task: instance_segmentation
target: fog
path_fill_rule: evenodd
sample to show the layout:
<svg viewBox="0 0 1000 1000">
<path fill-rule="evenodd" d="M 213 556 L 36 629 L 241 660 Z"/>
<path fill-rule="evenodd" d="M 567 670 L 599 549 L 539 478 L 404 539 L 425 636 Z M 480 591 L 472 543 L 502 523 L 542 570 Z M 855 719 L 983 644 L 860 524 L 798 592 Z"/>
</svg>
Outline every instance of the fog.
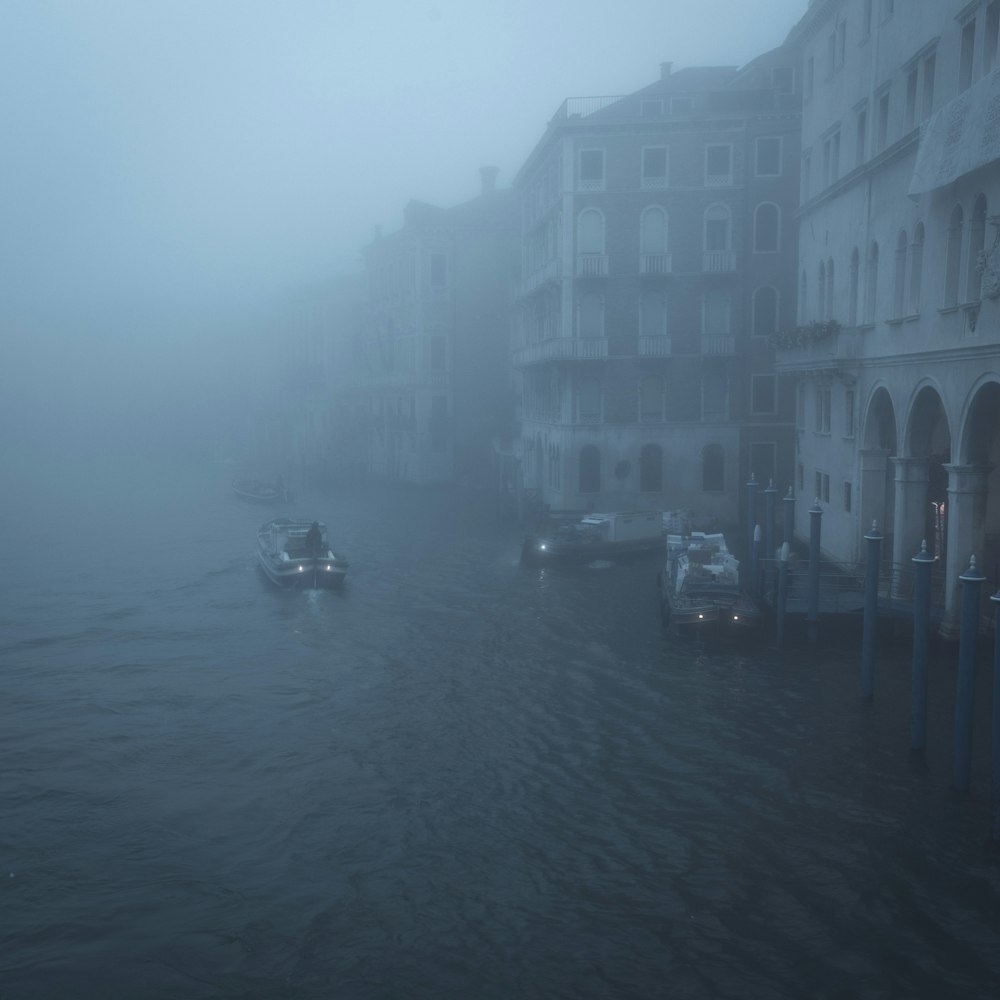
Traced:
<svg viewBox="0 0 1000 1000">
<path fill-rule="evenodd" d="M 194 426 L 221 397 L 239 396 L 242 340 L 281 296 L 359 267 L 359 255 L 377 225 L 390 232 L 401 224 L 403 207 L 410 198 L 450 206 L 477 194 L 481 164 L 498 166 L 500 186 L 508 185 L 566 96 L 626 94 L 657 79 L 660 62 L 738 65 L 779 44 L 806 7 L 805 0 L 709 0 L 696 6 L 671 0 L 469 3 L 464 0 L 321 2 L 70 0 L 7 0 L 0 8 L 0 80 L 2 108 L 0 295 L 5 352 L 0 418 L 23 441 L 31 430 L 94 440 L 133 421 L 181 413 Z"/>
</svg>

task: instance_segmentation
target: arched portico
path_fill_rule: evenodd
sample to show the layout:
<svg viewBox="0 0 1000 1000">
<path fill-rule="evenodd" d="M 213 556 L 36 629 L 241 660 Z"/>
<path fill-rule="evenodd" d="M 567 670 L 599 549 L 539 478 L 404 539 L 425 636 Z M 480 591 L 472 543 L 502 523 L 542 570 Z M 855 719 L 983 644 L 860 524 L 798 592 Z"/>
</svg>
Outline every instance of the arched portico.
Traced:
<svg viewBox="0 0 1000 1000">
<path fill-rule="evenodd" d="M 880 386 L 871 394 L 863 425 L 863 444 L 860 455 L 860 520 L 863 534 L 875 522 L 886 540 L 883 551 L 892 552 L 895 515 L 894 461 L 897 451 L 897 437 L 895 413 L 890 394 L 884 386 Z"/>
</svg>

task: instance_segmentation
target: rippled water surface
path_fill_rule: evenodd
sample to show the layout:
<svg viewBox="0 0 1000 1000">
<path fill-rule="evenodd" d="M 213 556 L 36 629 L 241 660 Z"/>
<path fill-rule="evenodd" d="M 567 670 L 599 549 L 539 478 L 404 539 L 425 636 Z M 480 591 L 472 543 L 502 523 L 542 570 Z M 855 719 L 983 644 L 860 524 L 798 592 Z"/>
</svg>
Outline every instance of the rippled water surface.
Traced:
<svg viewBox="0 0 1000 1000">
<path fill-rule="evenodd" d="M 353 566 L 344 592 L 275 592 L 253 565 L 254 528 L 270 514 L 230 497 L 224 467 L 165 470 L 42 466 L 5 506 L 0 591 L 0 753 L 2 757 L 0 998 L 56 997 L 699 998 L 997 997 L 1000 980 L 1000 863 L 983 845 L 988 828 L 990 665 L 979 670 L 972 793 L 956 798 L 950 789 L 954 656 L 933 663 L 928 754 L 909 755 L 909 657 L 885 652 L 872 705 L 858 701 L 858 652 L 852 645 L 784 652 L 691 645 L 662 635 L 655 608 L 656 559 L 558 572 L 519 567 L 517 530 L 497 523 L 488 500 L 440 491 L 303 490 L 293 512 L 325 519 Z"/>
</svg>

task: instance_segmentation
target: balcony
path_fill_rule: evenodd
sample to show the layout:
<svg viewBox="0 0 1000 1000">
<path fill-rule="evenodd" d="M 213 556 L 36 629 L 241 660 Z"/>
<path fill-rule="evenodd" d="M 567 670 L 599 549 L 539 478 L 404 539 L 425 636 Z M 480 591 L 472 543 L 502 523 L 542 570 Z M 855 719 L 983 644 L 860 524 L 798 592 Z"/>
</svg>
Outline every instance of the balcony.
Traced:
<svg viewBox="0 0 1000 1000">
<path fill-rule="evenodd" d="M 638 339 L 638 356 L 645 358 L 660 358 L 669 357 L 672 352 L 672 342 L 670 336 L 656 335 L 640 335 Z"/>
<path fill-rule="evenodd" d="M 700 338 L 700 350 L 703 355 L 732 355 L 736 353 L 735 338 L 732 334 L 702 334 Z"/>
<path fill-rule="evenodd" d="M 843 327 L 835 321 L 813 322 L 771 337 L 776 349 L 776 368 L 780 371 L 793 371 L 827 369 L 834 370 L 843 367 L 851 367 L 860 358 L 863 345 L 862 338 L 866 327 Z"/>
<path fill-rule="evenodd" d="M 578 254 L 576 258 L 576 276 L 588 278 L 597 277 L 608 277 L 608 256 L 604 254 Z"/>
<path fill-rule="evenodd" d="M 522 276 L 518 286 L 518 296 L 525 296 L 547 283 L 557 281 L 562 277 L 562 258 L 555 257 L 545 262 L 541 267 L 537 268 L 529 274 Z"/>
<path fill-rule="evenodd" d="M 639 261 L 639 274 L 646 276 L 655 276 L 668 275 L 672 273 L 672 255 L 669 251 L 660 253 L 641 253 Z"/>
<path fill-rule="evenodd" d="M 736 272 L 737 254 L 732 251 L 704 251 L 703 256 L 703 273 L 732 273 Z"/>
<path fill-rule="evenodd" d="M 556 361 L 586 361 L 607 359 L 608 353 L 608 338 L 558 337 L 525 346 L 515 351 L 513 359 L 514 367 L 521 368 L 533 365 Z"/>
</svg>

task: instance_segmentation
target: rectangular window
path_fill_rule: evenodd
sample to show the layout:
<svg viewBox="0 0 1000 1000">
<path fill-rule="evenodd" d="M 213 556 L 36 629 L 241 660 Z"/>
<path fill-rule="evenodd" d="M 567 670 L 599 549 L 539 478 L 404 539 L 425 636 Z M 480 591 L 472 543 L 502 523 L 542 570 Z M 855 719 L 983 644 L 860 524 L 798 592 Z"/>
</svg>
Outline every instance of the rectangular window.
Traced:
<svg viewBox="0 0 1000 1000">
<path fill-rule="evenodd" d="M 829 485 L 830 481 L 829 474 L 817 470 L 814 477 L 815 493 L 815 498 L 823 502 L 829 503 L 830 490 Z"/>
<path fill-rule="evenodd" d="M 646 189 L 661 189 L 667 187 L 668 161 L 668 152 L 667 147 L 650 147 L 642 149 L 642 187 Z"/>
<path fill-rule="evenodd" d="M 918 68 L 915 66 L 908 71 L 906 78 L 906 86 L 904 120 L 904 131 L 910 131 L 916 124 L 918 85 Z"/>
<path fill-rule="evenodd" d="M 889 92 L 886 91 L 878 97 L 877 112 L 877 118 L 876 129 L 877 133 L 876 152 L 880 152 L 886 148 L 888 142 L 889 128 Z"/>
<path fill-rule="evenodd" d="M 429 279 L 431 289 L 435 291 L 444 291 L 447 287 L 447 258 L 445 254 L 441 253 L 431 253 L 429 259 Z"/>
<path fill-rule="evenodd" d="M 800 430 L 805 430 L 806 388 L 803 383 L 798 383 L 797 388 L 796 413 L 796 428 Z"/>
<path fill-rule="evenodd" d="M 776 374 L 752 374 L 751 379 L 751 413 L 755 415 L 773 415 L 777 409 Z"/>
<path fill-rule="evenodd" d="M 814 60 L 811 55 L 806 62 L 804 88 L 804 96 L 806 100 L 811 99 L 813 95 L 814 85 Z"/>
<path fill-rule="evenodd" d="M 843 66 L 845 61 L 846 39 L 846 22 L 842 20 L 838 25 L 837 32 L 837 45 L 836 62 L 838 66 Z"/>
<path fill-rule="evenodd" d="M 579 190 L 603 190 L 605 185 L 604 150 L 591 150 L 581 150 L 579 156 Z"/>
<path fill-rule="evenodd" d="M 843 486 L 843 503 L 845 512 L 850 513 L 852 509 L 852 485 L 849 481 L 844 481 Z"/>
<path fill-rule="evenodd" d="M 998 50 L 998 44 L 1000 44 L 1000 0 L 993 0 L 986 8 L 984 33 L 985 31 L 983 58 L 983 76 L 989 73 L 997 66 Z"/>
<path fill-rule="evenodd" d="M 801 195 L 802 202 L 807 201 L 810 195 L 811 152 L 805 152 L 802 157 Z"/>
<path fill-rule="evenodd" d="M 863 164 L 866 158 L 867 138 L 867 104 L 859 109 L 857 113 L 856 136 L 856 165 L 859 166 Z"/>
<path fill-rule="evenodd" d="M 864 0 L 862 19 L 862 34 L 865 39 L 871 34 L 873 0 Z"/>
<path fill-rule="evenodd" d="M 836 36 L 835 32 L 831 32 L 827 40 L 827 76 L 831 77 L 836 66 Z"/>
<path fill-rule="evenodd" d="M 923 60 L 922 110 L 921 108 L 922 120 L 929 118 L 933 111 L 936 56 L 933 52 Z"/>
<path fill-rule="evenodd" d="M 854 414 L 855 406 L 855 391 L 852 389 L 845 390 L 844 404 L 845 408 L 844 415 L 844 435 L 849 438 L 853 438 L 855 433 L 855 418 Z"/>
<path fill-rule="evenodd" d="M 959 91 L 964 91 L 971 86 L 973 78 L 973 64 L 975 48 L 975 18 L 973 17 L 962 28 L 959 79 Z"/>
<path fill-rule="evenodd" d="M 798 492 L 800 493 L 804 491 L 804 466 L 799 462 L 796 467 L 796 487 Z"/>
<path fill-rule="evenodd" d="M 815 398 L 815 429 L 817 433 L 830 434 L 831 390 L 829 387 L 817 387 Z"/>
<path fill-rule="evenodd" d="M 839 176 L 840 134 L 839 129 L 825 138 L 823 146 L 823 160 L 824 186 L 828 186 L 836 181 Z"/>
<path fill-rule="evenodd" d="M 728 185 L 732 183 L 732 150 L 729 144 L 718 144 L 706 146 L 705 163 L 705 182 L 707 186 L 717 186 Z"/>
<path fill-rule="evenodd" d="M 779 176 L 781 172 L 781 137 L 758 137 L 756 141 L 756 159 L 755 172 L 757 176 Z"/>
<path fill-rule="evenodd" d="M 749 458 L 751 471 L 758 483 L 765 484 L 773 483 L 776 477 L 776 446 L 774 442 L 753 442 L 750 446 L 750 453 Z"/>
</svg>

